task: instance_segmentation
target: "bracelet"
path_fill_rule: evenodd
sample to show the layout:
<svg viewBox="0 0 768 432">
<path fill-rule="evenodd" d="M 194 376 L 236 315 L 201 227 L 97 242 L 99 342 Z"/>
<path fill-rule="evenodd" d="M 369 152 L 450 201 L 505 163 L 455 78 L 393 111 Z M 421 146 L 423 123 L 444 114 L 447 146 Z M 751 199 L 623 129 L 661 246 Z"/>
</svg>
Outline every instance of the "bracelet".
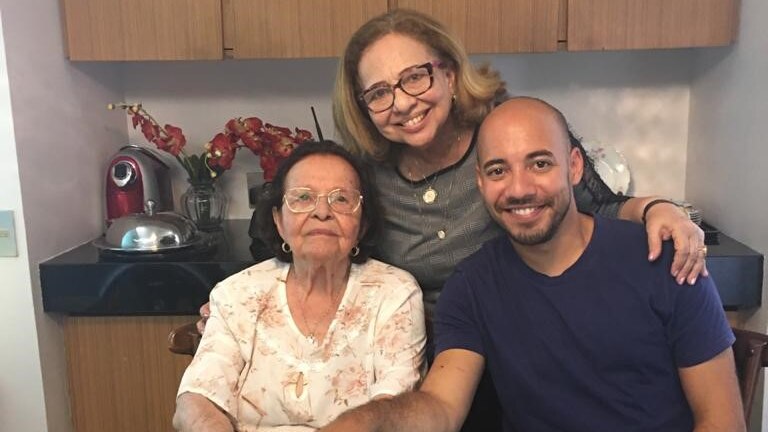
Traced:
<svg viewBox="0 0 768 432">
<path fill-rule="evenodd" d="M 672 200 L 664 199 L 654 199 L 645 205 L 642 215 L 641 219 L 644 225 L 647 223 L 646 218 L 648 211 L 654 206 L 658 204 L 665 203 L 671 204 L 679 208 L 678 204 Z"/>
</svg>

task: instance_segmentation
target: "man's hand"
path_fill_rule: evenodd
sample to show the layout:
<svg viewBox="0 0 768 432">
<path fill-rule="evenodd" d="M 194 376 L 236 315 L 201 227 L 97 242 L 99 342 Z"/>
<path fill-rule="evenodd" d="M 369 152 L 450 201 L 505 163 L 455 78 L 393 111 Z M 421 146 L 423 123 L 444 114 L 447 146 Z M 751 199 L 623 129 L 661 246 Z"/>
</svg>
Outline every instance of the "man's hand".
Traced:
<svg viewBox="0 0 768 432">
<path fill-rule="evenodd" d="M 411 431 L 434 432 L 451 432 L 459 430 L 467 414 L 484 367 L 484 358 L 475 352 L 459 349 L 451 349 L 438 354 L 420 390 L 408 393 L 387 400 L 376 400 L 345 413 L 324 428 L 319 432 L 390 432 Z"/>
</svg>

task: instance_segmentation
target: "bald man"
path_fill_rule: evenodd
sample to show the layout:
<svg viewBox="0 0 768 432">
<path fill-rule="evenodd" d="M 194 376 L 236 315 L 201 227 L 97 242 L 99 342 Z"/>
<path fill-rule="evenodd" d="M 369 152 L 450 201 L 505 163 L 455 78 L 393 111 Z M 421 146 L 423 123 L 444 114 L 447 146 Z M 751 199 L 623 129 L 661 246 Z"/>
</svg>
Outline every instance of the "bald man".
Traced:
<svg viewBox="0 0 768 432">
<path fill-rule="evenodd" d="M 489 369 L 497 390 L 504 415 L 504 431 L 741 431 L 745 429 L 731 349 L 734 340 L 711 278 L 702 278 L 692 287 L 679 286 L 667 271 L 675 250 L 666 243 L 660 261 L 648 262 L 646 236 L 642 226 L 578 212 L 571 187 L 580 181 L 584 162 L 580 151 L 570 146 L 565 118 L 555 107 L 535 98 L 514 98 L 497 108 L 485 119 L 478 136 L 477 183 L 489 212 L 507 233 L 485 244 L 482 249 L 460 264 L 444 288 L 435 313 L 436 358 L 421 389 L 389 400 L 373 402 L 341 416 L 323 431 L 457 431 L 461 427 L 484 367 Z"/>
</svg>

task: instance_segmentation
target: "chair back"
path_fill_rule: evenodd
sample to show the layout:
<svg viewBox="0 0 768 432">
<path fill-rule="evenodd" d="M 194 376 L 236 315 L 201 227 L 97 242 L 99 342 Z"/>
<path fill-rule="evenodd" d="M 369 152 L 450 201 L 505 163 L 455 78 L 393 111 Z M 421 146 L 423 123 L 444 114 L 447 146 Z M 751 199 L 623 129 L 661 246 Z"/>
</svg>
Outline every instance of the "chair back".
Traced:
<svg viewBox="0 0 768 432">
<path fill-rule="evenodd" d="M 760 374 L 762 368 L 768 365 L 768 335 L 746 330 L 733 328 L 733 330 L 736 340 L 733 346 L 733 350 L 746 422 L 749 419 Z"/>
<path fill-rule="evenodd" d="M 196 323 L 192 322 L 178 327 L 171 331 L 168 337 L 168 349 L 174 353 L 194 356 L 195 353 L 201 338 L 201 334 L 197 331 Z"/>
</svg>

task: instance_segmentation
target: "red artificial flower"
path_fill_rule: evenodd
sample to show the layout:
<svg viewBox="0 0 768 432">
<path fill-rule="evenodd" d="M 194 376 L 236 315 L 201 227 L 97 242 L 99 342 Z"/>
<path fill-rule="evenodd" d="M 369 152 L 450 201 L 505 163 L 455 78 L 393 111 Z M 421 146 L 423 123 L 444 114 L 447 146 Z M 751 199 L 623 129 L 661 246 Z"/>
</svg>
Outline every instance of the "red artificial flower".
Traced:
<svg viewBox="0 0 768 432">
<path fill-rule="evenodd" d="M 278 142 L 280 138 L 280 136 L 265 132 L 257 136 L 257 138 L 260 142 L 262 147 L 262 153 L 274 149 Z M 256 154 L 261 154 L 260 152 Z"/>
<path fill-rule="evenodd" d="M 263 128 L 263 123 L 259 118 L 255 117 L 249 117 L 242 121 L 247 129 L 254 132 L 261 131 Z"/>
<path fill-rule="evenodd" d="M 180 128 L 167 124 L 166 124 L 164 128 L 167 135 L 167 138 L 163 140 L 164 142 L 164 147 L 157 146 L 161 149 L 170 153 L 177 157 L 186 143 L 186 138 Z"/>
<path fill-rule="evenodd" d="M 222 133 L 218 133 L 206 147 L 208 151 L 208 162 L 211 167 L 220 167 L 226 170 L 231 168 L 236 153 L 237 147 L 227 134 Z"/>
<path fill-rule="evenodd" d="M 314 139 L 311 133 L 311 132 L 302 129 L 296 128 L 295 127 L 297 145 L 298 144 Z"/>
<path fill-rule="evenodd" d="M 292 131 L 288 128 L 271 125 L 272 124 L 266 123 L 268 124 L 265 124 L 264 128 L 268 133 L 280 135 L 290 136 Z"/>
<path fill-rule="evenodd" d="M 271 154 L 261 154 L 260 157 L 260 165 L 263 171 L 263 176 L 266 181 L 270 181 L 275 177 L 279 163 L 278 159 Z"/>
<path fill-rule="evenodd" d="M 284 158 L 290 155 L 290 154 L 297 145 L 291 137 L 287 136 L 280 136 L 276 141 L 273 147 L 274 151 L 279 158 Z"/>
<path fill-rule="evenodd" d="M 139 120 L 141 126 L 141 130 L 143 134 L 148 141 L 153 142 L 159 137 L 160 133 L 160 128 L 147 119 L 143 117 Z"/>
<path fill-rule="evenodd" d="M 131 118 L 133 129 L 139 127 L 146 140 L 154 144 L 160 149 L 174 155 L 191 179 L 197 181 L 216 178 L 219 173 L 231 168 L 238 149 L 246 146 L 253 153 L 260 156 L 260 164 L 264 172 L 264 180 L 272 180 L 276 173 L 278 165 L 300 144 L 313 138 L 309 131 L 294 128 L 295 134 L 288 128 L 266 124 L 259 117 L 233 118 L 226 122 L 223 132 L 217 134 L 206 146 L 205 153 L 201 156 L 194 155 L 190 157 L 184 153 L 186 138 L 181 128 L 168 124 L 161 128 L 157 122 L 138 104 L 109 104 L 108 109 L 123 108 Z"/>
<path fill-rule="evenodd" d="M 234 136 L 239 137 L 247 131 L 246 126 L 243 122 L 241 118 L 233 118 L 226 123 L 225 127 L 225 131 Z"/>
</svg>

